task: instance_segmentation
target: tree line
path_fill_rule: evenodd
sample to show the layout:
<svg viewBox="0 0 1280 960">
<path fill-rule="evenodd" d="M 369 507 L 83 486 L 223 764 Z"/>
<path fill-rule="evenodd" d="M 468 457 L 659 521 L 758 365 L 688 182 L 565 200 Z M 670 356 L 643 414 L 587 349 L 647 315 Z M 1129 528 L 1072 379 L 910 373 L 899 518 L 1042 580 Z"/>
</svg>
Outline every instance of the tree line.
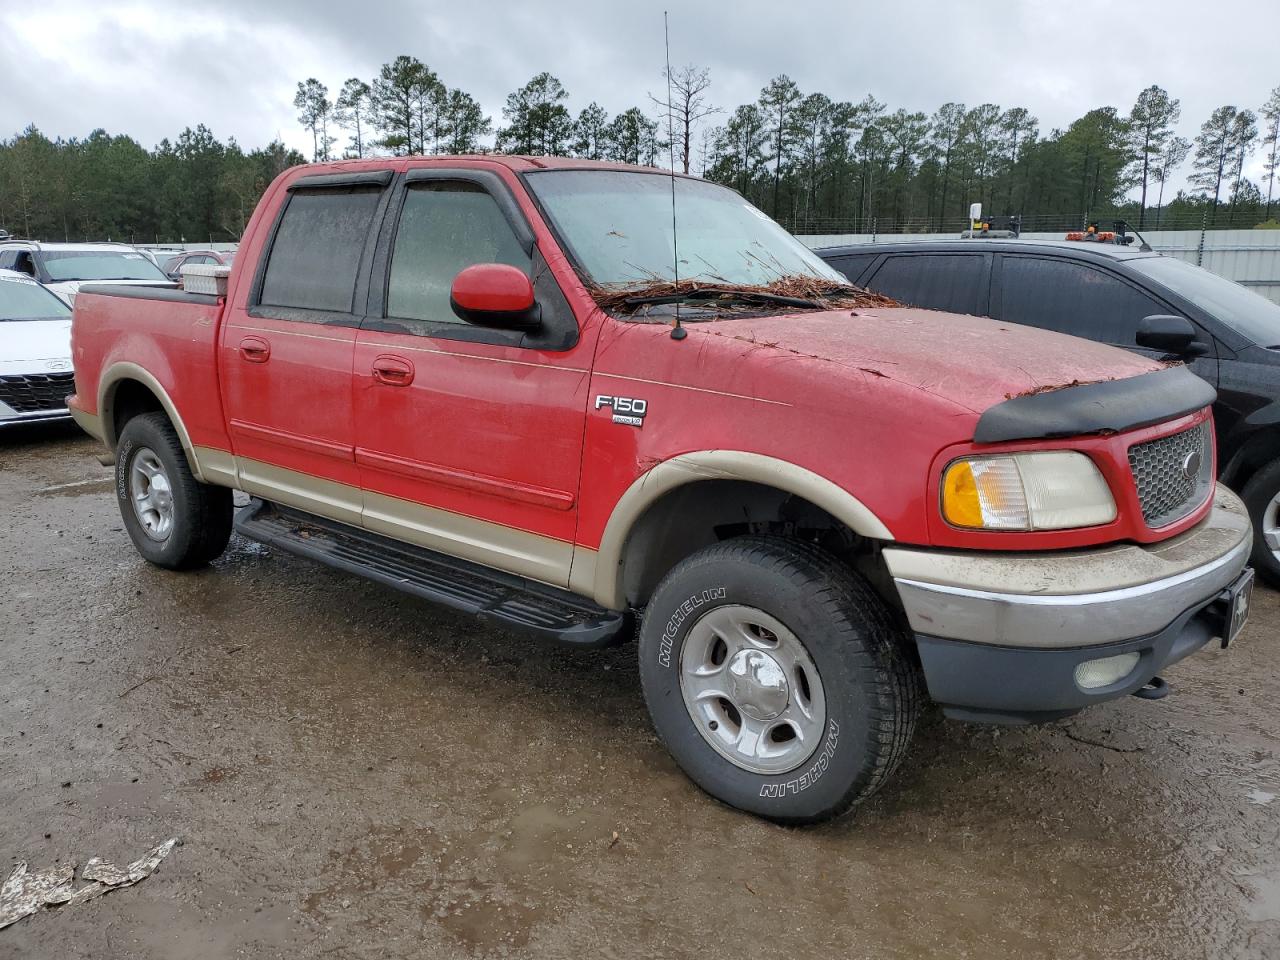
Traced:
<svg viewBox="0 0 1280 960">
<path fill-rule="evenodd" d="M 494 152 L 570 156 L 674 167 L 733 187 L 797 233 L 956 231 L 966 224 L 969 204 L 978 200 L 989 217 L 1021 215 L 1024 230 L 1078 229 L 1086 220 L 1126 219 L 1140 229 L 1271 225 L 1280 202 L 1274 179 L 1280 162 L 1280 86 L 1256 109 L 1224 104 L 1204 120 L 1194 141 L 1177 135 L 1182 104 L 1161 86 L 1149 86 L 1126 111 L 1111 105 L 1091 109 L 1064 127 L 1046 131 L 1028 107 L 947 102 L 930 113 L 890 108 L 872 95 L 846 100 L 803 90 L 785 74 L 768 81 L 755 101 L 729 109 L 714 104 L 709 70 L 692 65 L 661 75 L 657 90 L 613 116 L 594 101 L 574 113 L 565 87 L 549 72 L 540 72 L 507 97 L 497 123 L 468 91 L 450 86 L 421 60 L 401 54 L 368 79 L 348 78 L 334 93 L 317 77 L 298 82 L 294 102 L 299 122 L 311 138 L 311 160 L 388 155 Z M 0 145 L 0 226 L 16 234 L 48 238 L 233 239 L 239 236 L 261 192 L 278 172 L 305 159 L 279 142 L 246 153 L 233 139 L 223 143 L 201 124 L 149 150 L 129 137 L 96 130 L 85 139 L 49 140 L 33 126 Z M 1244 175 L 1246 163 L 1260 152 L 1264 172 L 1258 183 Z M 1188 189 L 1172 190 L 1189 163 Z"/>
<path fill-rule="evenodd" d="M 653 165 L 663 145 L 658 124 L 639 107 L 631 107 L 612 118 L 594 101 L 573 117 L 566 105 L 568 94 L 558 79 L 543 71 L 509 96 L 502 111 L 505 123 L 496 129 L 475 98 L 464 90 L 447 86 L 432 69 L 416 58 L 403 55 L 384 65 L 371 82 L 349 77 L 331 100 L 329 88 L 315 77 L 298 83 L 294 103 L 301 126 L 311 135 L 314 161 L 345 157 L 360 158 L 375 154 L 463 154 L 492 151 L 515 154 L 568 155 Z M 337 131 L 348 136 L 339 151 Z"/>
<path fill-rule="evenodd" d="M 142 243 L 238 241 L 260 196 L 279 172 L 304 161 L 304 156 L 277 141 L 246 153 L 233 138 L 223 143 L 204 125 L 196 125 L 148 150 L 132 138 L 97 129 L 83 139 L 50 139 L 32 125 L 11 139 L 0 141 L 0 227 L 16 236 L 68 241 L 109 240 Z"/>
<path fill-rule="evenodd" d="M 1042 134 L 1039 121 L 1027 107 L 946 102 L 931 114 L 893 109 L 869 94 L 857 102 L 802 91 L 787 75 L 773 78 L 755 101 L 727 111 L 711 103 L 709 70 L 690 65 L 664 76 L 660 92 L 612 117 L 595 101 L 573 115 L 561 81 L 544 71 L 507 97 L 497 128 L 470 94 L 448 87 L 418 59 L 402 55 L 383 67 L 371 83 L 349 78 L 331 102 L 325 85 L 313 78 L 299 83 L 295 100 L 301 124 L 312 133 L 315 160 L 335 156 L 333 129 L 349 134 L 341 155 L 495 152 L 581 157 L 673 166 L 732 186 L 793 229 L 810 231 L 861 230 L 936 231 L 964 227 L 970 202 L 980 201 L 989 216 L 1021 215 L 1026 229 L 1077 229 L 1087 219 L 1127 218 L 1137 226 L 1251 226 L 1272 217 L 1280 135 L 1280 86 L 1257 111 L 1226 104 L 1204 121 L 1194 142 L 1176 135 L 1182 104 L 1157 84 L 1143 90 L 1129 110 L 1098 106 L 1067 125 Z M 1243 175 L 1245 162 L 1262 149 L 1265 175 L 1259 185 Z M 1166 198 L 1166 187 L 1191 158 L 1190 187 Z"/>
</svg>

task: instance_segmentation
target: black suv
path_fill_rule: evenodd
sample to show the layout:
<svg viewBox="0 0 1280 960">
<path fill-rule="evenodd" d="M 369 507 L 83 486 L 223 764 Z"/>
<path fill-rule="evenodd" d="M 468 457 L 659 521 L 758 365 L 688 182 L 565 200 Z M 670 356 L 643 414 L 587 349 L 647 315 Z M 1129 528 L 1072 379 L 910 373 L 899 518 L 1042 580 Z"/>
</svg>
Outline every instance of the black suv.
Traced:
<svg viewBox="0 0 1280 960">
<path fill-rule="evenodd" d="M 1155 358 L 1185 360 L 1195 372 L 1218 389 L 1214 413 L 1218 439 L 1220 479 L 1241 493 L 1253 519 L 1256 534 L 1252 564 L 1273 586 L 1280 586 L 1280 306 L 1243 287 L 1193 265 L 1147 250 L 1105 242 L 971 239 L 863 244 L 815 251 L 852 282 L 915 306 L 977 315 L 1044 328 L 1115 345 Z"/>
</svg>

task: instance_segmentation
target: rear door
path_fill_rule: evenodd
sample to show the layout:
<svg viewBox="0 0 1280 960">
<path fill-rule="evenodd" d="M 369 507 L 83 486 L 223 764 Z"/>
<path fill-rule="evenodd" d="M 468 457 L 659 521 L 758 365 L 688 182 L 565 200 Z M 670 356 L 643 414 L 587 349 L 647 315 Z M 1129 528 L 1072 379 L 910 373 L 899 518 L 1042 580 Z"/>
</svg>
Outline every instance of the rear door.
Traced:
<svg viewBox="0 0 1280 960">
<path fill-rule="evenodd" d="M 408 171 L 379 245 L 380 278 L 355 349 L 356 458 L 365 492 L 366 528 L 544 582 L 566 586 L 572 553 L 593 342 L 581 336 L 575 317 L 535 241 L 535 234 L 507 182 L 497 170 L 428 167 Z M 494 262 L 513 265 L 531 275 L 543 323 L 536 333 L 486 328 L 463 322 L 451 309 L 449 292 L 455 275 L 469 265 Z"/>
<path fill-rule="evenodd" d="M 243 489 L 253 494 L 353 524 L 359 524 L 362 499 L 355 457 L 355 435 L 352 402 L 352 362 L 356 334 L 365 314 L 374 237 L 390 195 L 391 170 L 301 177 L 290 185 L 246 299 L 229 307 L 218 354 L 225 411 Z"/>
<path fill-rule="evenodd" d="M 906 305 L 961 314 L 986 315 L 989 309 L 989 280 L 992 258 L 990 253 L 924 253 L 905 252 L 888 255 L 862 284 L 872 290 L 890 296 Z"/>
<path fill-rule="evenodd" d="M 1110 344 L 1156 359 L 1164 359 L 1164 353 L 1136 345 L 1139 322 L 1148 315 L 1184 313 L 1160 297 L 1097 265 L 1067 259 L 1002 253 L 997 266 L 993 288 L 993 316 L 1002 320 L 1047 329 Z M 1214 338 L 1201 328 L 1200 337 L 1210 345 L 1210 353 L 1194 359 L 1189 365 L 1196 374 L 1216 386 L 1218 382 L 1218 362 Z"/>
</svg>

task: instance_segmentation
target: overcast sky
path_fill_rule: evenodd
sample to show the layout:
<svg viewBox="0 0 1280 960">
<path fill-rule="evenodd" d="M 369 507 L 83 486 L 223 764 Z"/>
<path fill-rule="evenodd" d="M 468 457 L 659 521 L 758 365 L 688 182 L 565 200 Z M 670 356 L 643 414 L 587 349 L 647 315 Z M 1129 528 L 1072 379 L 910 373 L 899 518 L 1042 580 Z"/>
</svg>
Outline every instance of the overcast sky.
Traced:
<svg viewBox="0 0 1280 960">
<path fill-rule="evenodd" d="M 660 93 L 663 60 L 662 5 L 606 0 L 563 0 L 559 3 L 408 0 L 218 0 L 208 3 L 113 0 L 0 1 L 0 137 L 34 124 L 50 136 L 84 136 L 96 127 L 130 135 L 149 147 L 199 121 L 250 149 L 277 138 L 308 152 L 311 138 L 297 124 L 292 102 L 297 81 L 315 75 L 335 93 L 348 76 L 371 79 L 382 63 L 403 52 L 424 60 L 446 84 L 470 91 L 499 125 L 506 94 L 546 69 L 564 82 L 574 114 L 594 98 L 611 113 L 647 102 L 646 92 Z M 1191 139 L 1212 109 L 1225 103 L 1256 109 L 1279 82 L 1280 5 L 1271 0 L 1164 0 L 1154 3 L 1083 0 L 922 0 L 821 2 L 813 0 L 670 3 L 672 66 L 693 62 L 711 69 L 713 102 L 731 107 L 754 99 L 770 77 L 786 72 L 806 91 L 854 101 L 870 92 L 890 106 L 931 112 L 945 100 L 1027 106 L 1047 132 L 1102 104 L 1127 111 L 1142 87 L 1157 82 L 1183 101 L 1181 133 Z M 1246 169 L 1259 179 L 1262 159 L 1257 154 Z"/>
</svg>

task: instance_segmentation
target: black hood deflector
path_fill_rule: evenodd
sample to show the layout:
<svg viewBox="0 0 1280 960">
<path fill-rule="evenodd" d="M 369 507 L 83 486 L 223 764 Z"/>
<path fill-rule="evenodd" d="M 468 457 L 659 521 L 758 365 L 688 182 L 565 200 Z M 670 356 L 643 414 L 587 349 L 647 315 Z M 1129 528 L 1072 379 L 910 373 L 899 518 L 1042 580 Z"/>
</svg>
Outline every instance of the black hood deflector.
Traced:
<svg viewBox="0 0 1280 960">
<path fill-rule="evenodd" d="M 989 408 L 981 417 L 975 430 L 974 442 L 980 443 L 1057 438 L 1124 431 L 1163 422 L 1201 409 L 1215 402 L 1216 390 L 1184 365 L 1124 379 L 1081 385 L 1012 398 Z"/>
</svg>

